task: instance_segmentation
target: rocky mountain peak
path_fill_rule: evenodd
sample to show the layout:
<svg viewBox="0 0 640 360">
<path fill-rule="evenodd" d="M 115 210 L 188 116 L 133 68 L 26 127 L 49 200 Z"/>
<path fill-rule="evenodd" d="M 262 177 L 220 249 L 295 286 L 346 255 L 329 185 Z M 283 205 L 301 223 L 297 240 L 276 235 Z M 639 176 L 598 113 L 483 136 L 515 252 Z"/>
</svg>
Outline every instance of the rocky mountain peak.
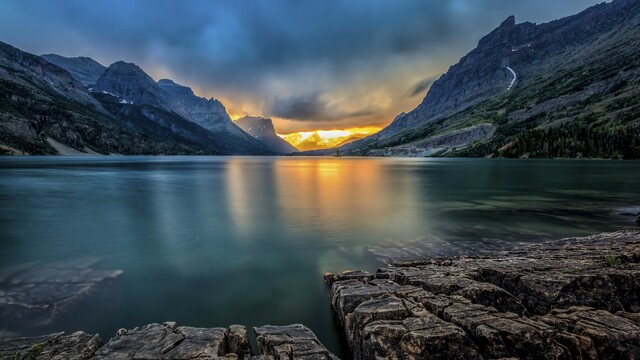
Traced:
<svg viewBox="0 0 640 360">
<path fill-rule="evenodd" d="M 514 15 L 511 15 L 501 23 L 499 27 L 502 28 L 514 27 L 516 24 L 516 20 Z"/>
<path fill-rule="evenodd" d="M 165 108 L 167 109 L 168 93 L 158 86 L 158 84 L 136 64 L 119 61 L 112 64 L 108 67 L 97 81 L 93 91 L 105 92 L 120 98 L 124 101 L 139 104 L 145 104 Z"/>
<path fill-rule="evenodd" d="M 262 143 L 271 151 L 278 154 L 290 154 L 299 150 L 278 136 L 274 127 L 271 119 L 257 116 L 246 116 L 235 121 L 235 124 L 241 129 Z"/>
<path fill-rule="evenodd" d="M 246 132 L 255 137 L 267 135 L 277 135 L 271 119 L 267 118 L 251 116 L 246 116 L 235 121 L 235 123 L 242 129 Z"/>
</svg>

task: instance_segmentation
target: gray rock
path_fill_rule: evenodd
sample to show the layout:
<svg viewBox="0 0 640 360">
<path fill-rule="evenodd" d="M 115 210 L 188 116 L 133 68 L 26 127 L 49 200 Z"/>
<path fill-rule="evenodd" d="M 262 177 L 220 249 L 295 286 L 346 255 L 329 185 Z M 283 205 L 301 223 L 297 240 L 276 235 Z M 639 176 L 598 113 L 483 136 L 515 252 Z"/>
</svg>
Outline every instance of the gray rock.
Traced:
<svg viewBox="0 0 640 360">
<path fill-rule="evenodd" d="M 360 270 L 353 270 L 349 271 L 345 271 L 337 274 L 330 274 L 332 273 L 325 274 L 324 279 L 326 285 L 331 287 L 334 282 L 339 281 L 354 279 L 355 280 L 359 280 L 365 283 L 376 278 L 376 275 L 368 273 L 368 272 Z"/>
<path fill-rule="evenodd" d="M 640 358 L 640 327 L 638 323 L 624 317 L 614 315 L 607 311 L 594 309 L 586 307 L 572 307 L 568 309 L 553 309 L 549 315 L 536 317 L 536 319 L 554 326 L 559 329 L 588 338 L 591 342 L 599 359 L 629 359 Z M 629 317 L 638 320 L 638 314 L 634 314 Z M 589 349 L 588 353 L 592 354 L 593 350 Z"/>
<path fill-rule="evenodd" d="M 229 331 L 223 328 L 208 328 L 176 327 L 171 325 L 150 324 L 140 328 L 132 329 L 121 335 L 117 335 L 95 353 L 94 360 L 157 359 L 208 359 L 228 354 L 227 336 Z"/>
<path fill-rule="evenodd" d="M 254 328 L 259 354 L 265 356 L 272 356 L 275 360 L 298 359 L 318 360 L 329 359 L 337 360 L 338 358 L 327 350 L 310 330 L 304 326 L 299 325 L 279 326 L 265 326 Z"/>
<path fill-rule="evenodd" d="M 332 296 L 331 301 L 336 317 L 343 328 L 354 359 L 386 358 L 487 358 L 558 359 L 637 358 L 640 350 L 638 328 L 640 317 L 638 313 L 639 298 L 640 231 L 622 231 L 581 238 L 566 239 L 483 256 L 427 259 L 398 264 L 379 269 L 374 280 L 364 272 L 352 271 L 340 274 L 325 274 L 325 282 L 331 285 Z M 575 305 L 589 305 L 594 307 L 575 307 Z"/>
<path fill-rule="evenodd" d="M 250 344 L 248 339 L 248 335 L 245 327 L 240 325 L 231 325 L 229 329 L 228 340 L 228 344 L 229 352 L 237 354 L 240 359 L 243 359 L 251 355 L 251 349 Z"/>
<path fill-rule="evenodd" d="M 91 358 L 102 343 L 98 335 L 89 335 L 83 332 L 78 332 L 65 336 L 63 332 L 39 337 L 23 338 L 0 340 L 0 359 L 36 359 L 59 360 L 83 360 Z"/>
<path fill-rule="evenodd" d="M 417 318 L 409 318 L 399 321 L 374 321 L 366 325 L 363 331 L 364 342 L 363 347 L 364 353 L 362 357 L 366 359 L 381 358 L 399 359 L 409 356 L 413 359 L 479 359 L 483 358 L 476 346 L 462 329 L 450 323 L 446 322 L 431 314 L 427 314 Z"/>
</svg>

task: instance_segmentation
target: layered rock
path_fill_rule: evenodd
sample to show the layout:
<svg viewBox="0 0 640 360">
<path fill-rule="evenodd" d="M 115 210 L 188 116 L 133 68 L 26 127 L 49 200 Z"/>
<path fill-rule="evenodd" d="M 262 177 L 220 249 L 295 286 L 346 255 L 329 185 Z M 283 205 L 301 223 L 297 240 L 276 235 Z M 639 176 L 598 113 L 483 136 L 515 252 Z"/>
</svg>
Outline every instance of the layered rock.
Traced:
<svg viewBox="0 0 640 360">
<path fill-rule="evenodd" d="M 150 324 L 129 330 L 121 328 L 110 341 L 103 345 L 99 337 L 79 332 L 66 336 L 60 333 L 40 337 L 0 340 L 0 358 L 19 359 L 82 360 L 155 360 L 164 359 L 179 360 L 202 359 L 241 359 L 275 360 L 308 359 L 326 360 L 338 359 L 324 347 L 309 329 L 301 325 L 277 326 L 265 326 L 254 329 L 257 337 L 258 354 L 253 355 L 245 326 L 233 325 L 228 328 L 200 328 L 179 326 L 174 322 L 166 322 L 162 324 Z"/>
<path fill-rule="evenodd" d="M 259 354 L 263 356 L 269 356 L 275 359 L 292 359 L 337 360 L 338 358 L 327 350 L 320 342 L 311 330 L 300 324 L 285 326 L 266 326 L 254 328 Z"/>
<path fill-rule="evenodd" d="M 516 358 L 528 359 L 547 358 L 606 359 L 640 357 L 640 298 L 640 231 L 623 231 L 582 238 L 575 238 L 530 246 L 517 250 L 500 252 L 490 256 L 441 258 L 397 264 L 378 270 L 375 275 L 363 271 L 329 274 L 324 277 L 332 292 L 331 302 L 337 319 L 344 331 L 354 359 L 385 358 Z"/>
</svg>

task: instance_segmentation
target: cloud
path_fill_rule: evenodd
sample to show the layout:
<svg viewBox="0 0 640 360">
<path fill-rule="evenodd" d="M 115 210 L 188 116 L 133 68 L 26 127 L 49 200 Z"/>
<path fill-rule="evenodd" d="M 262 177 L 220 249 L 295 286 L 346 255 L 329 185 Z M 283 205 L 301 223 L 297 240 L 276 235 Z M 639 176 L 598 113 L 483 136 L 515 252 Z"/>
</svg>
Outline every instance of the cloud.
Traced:
<svg viewBox="0 0 640 360">
<path fill-rule="evenodd" d="M 324 100 L 321 93 L 310 94 L 310 95 L 281 98 L 276 98 L 270 107 L 267 112 L 271 116 L 291 120 L 302 121 L 329 122 L 334 120 L 349 119 L 357 118 L 374 115 L 372 111 L 365 109 L 349 112 L 342 111 L 341 109 L 331 106 L 328 101 Z"/>
<path fill-rule="evenodd" d="M 436 79 L 433 77 L 428 77 L 415 84 L 412 89 L 410 93 L 410 97 L 414 97 L 421 94 L 425 95 L 426 92 L 431 86 Z"/>
<path fill-rule="evenodd" d="M 119 60 L 135 62 L 156 78 L 167 77 L 196 88 L 203 95 L 224 99 L 226 106 L 238 112 L 273 112 L 309 125 L 314 118 L 339 123 L 342 115 L 363 122 L 384 118 L 389 122 L 400 112 L 411 110 L 419 100 L 417 94 L 426 90 L 424 79 L 440 74 L 476 45 L 478 40 L 510 15 L 515 14 L 518 21 L 546 21 L 572 14 L 601 0 L 577 0 L 566 2 L 551 0 L 407 0 L 399 1 L 377 0 L 356 1 L 350 0 L 301 1 L 293 0 L 193 0 L 186 3 L 172 0 L 56 0 L 2 0 L 0 4 L 0 40 L 36 54 L 57 53 L 68 56 L 90 56 L 106 65 Z M 391 95 L 389 106 L 374 107 L 375 116 L 355 116 L 365 108 L 350 109 L 348 104 L 357 103 L 365 92 L 379 90 Z M 329 95 L 339 93 L 344 99 L 340 107 L 328 100 Z M 414 84 L 411 94 L 405 90 Z"/>
</svg>

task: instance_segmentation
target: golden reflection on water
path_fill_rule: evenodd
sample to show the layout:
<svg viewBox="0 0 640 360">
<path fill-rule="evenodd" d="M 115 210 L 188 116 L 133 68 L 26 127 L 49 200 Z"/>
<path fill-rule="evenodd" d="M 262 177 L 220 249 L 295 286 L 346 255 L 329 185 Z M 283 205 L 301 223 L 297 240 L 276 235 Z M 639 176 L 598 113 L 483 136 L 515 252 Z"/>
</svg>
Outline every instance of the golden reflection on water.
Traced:
<svg viewBox="0 0 640 360">
<path fill-rule="evenodd" d="M 380 239 L 370 239 L 375 242 L 393 235 L 388 219 L 397 219 L 395 226 L 402 227 L 418 220 L 420 213 L 413 212 L 414 184 L 402 173 L 394 174 L 383 168 L 386 162 L 378 160 L 326 158 L 284 158 L 266 162 L 259 162 L 260 166 L 247 166 L 247 162 L 256 161 L 248 158 L 230 158 L 227 164 L 226 181 L 231 220 L 239 235 L 250 236 L 264 216 L 276 217 L 290 230 L 315 230 L 329 236 L 335 235 L 337 240 L 345 240 L 339 236 L 363 227 L 380 228 Z"/>
</svg>

